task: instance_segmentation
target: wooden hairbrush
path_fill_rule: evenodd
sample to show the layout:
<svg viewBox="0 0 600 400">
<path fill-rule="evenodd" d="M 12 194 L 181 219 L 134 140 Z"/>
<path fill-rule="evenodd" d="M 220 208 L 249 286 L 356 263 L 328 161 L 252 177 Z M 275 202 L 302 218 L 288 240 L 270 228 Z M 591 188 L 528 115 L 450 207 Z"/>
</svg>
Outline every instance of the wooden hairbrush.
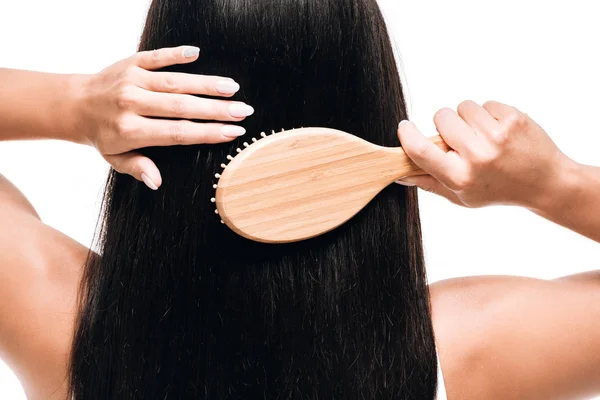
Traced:
<svg viewBox="0 0 600 400">
<path fill-rule="evenodd" d="M 379 146 L 342 131 L 325 128 L 300 128 L 271 135 L 261 134 L 261 140 L 253 139 L 251 144 L 244 143 L 244 149 L 238 148 L 236 157 L 228 156 L 229 165 L 222 164 L 223 172 L 217 175 L 216 196 L 210 200 L 217 205 L 215 213 L 220 215 L 223 223 L 240 235 L 255 241 L 267 243 L 285 243 L 305 240 L 330 231 L 352 218 L 388 185 L 401 178 L 425 173 L 410 160 L 401 147 L 392 148 Z M 445 151 L 450 150 L 440 136 L 430 139 Z"/>
</svg>

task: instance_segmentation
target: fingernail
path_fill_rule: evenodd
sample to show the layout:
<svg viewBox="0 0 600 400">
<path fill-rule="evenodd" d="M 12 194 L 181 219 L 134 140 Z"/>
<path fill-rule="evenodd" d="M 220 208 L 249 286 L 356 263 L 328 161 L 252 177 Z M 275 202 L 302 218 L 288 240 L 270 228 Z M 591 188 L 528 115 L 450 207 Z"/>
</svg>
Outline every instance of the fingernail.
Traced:
<svg viewBox="0 0 600 400">
<path fill-rule="evenodd" d="M 417 186 L 416 185 L 411 183 L 400 180 L 396 180 L 398 181 L 395 181 L 395 183 L 401 185 L 409 187 Z"/>
<path fill-rule="evenodd" d="M 239 91 L 240 87 L 240 85 L 234 81 L 232 80 L 221 80 L 223 81 L 218 81 L 216 84 L 216 89 L 219 93 L 224 94 L 233 94 Z"/>
<path fill-rule="evenodd" d="M 144 173 L 141 175 L 143 182 L 151 189 L 156 191 L 158 188 L 154 182 Z"/>
<path fill-rule="evenodd" d="M 401 127 L 406 124 L 407 124 L 411 121 L 407 120 L 404 120 L 399 123 L 399 127 Z"/>
<path fill-rule="evenodd" d="M 230 138 L 233 138 L 241 136 L 245 134 L 246 133 L 246 129 L 240 126 L 232 125 L 227 125 L 223 127 L 221 131 L 223 136 Z"/>
<path fill-rule="evenodd" d="M 246 117 L 251 115 L 255 112 L 254 111 L 253 107 L 250 106 L 245 104 L 234 104 L 229 107 L 229 109 L 230 115 L 235 118 L 239 118 Z"/>
<path fill-rule="evenodd" d="M 192 58 L 199 55 L 200 49 L 197 47 L 188 47 L 183 50 L 183 57 L 188 58 Z"/>
</svg>

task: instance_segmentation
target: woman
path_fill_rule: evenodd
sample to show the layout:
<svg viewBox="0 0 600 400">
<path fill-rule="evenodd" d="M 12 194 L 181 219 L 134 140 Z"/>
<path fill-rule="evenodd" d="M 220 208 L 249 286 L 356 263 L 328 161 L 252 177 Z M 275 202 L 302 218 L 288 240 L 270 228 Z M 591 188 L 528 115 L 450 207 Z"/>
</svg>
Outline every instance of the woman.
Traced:
<svg viewBox="0 0 600 400">
<path fill-rule="evenodd" d="M 232 104 L 249 115 L 246 104 L 160 95 L 153 92 L 192 92 L 214 97 L 223 93 L 215 89 L 222 78 L 207 78 L 195 87 L 184 84 L 185 75 L 144 72 L 171 64 L 161 58 L 167 51 L 141 54 L 94 77 L 75 77 L 86 89 L 78 105 L 99 104 L 106 82 L 119 82 L 119 108 L 88 107 L 84 113 L 71 113 L 70 101 L 64 100 L 66 113 L 80 116 L 75 123 L 52 124 L 53 115 L 38 115 L 33 123 L 24 124 L 12 113 L 4 112 L 3 137 L 49 136 L 93 143 L 118 170 L 131 174 L 159 192 L 151 192 L 128 176 L 111 174 L 107 188 L 99 257 L 41 223 L 27 201 L 5 181 L 2 185 L 2 267 L 1 312 L 2 355 L 17 372 L 31 398 L 132 398 L 435 398 L 438 351 L 450 399 L 564 398 L 597 392 L 597 326 L 599 288 L 592 277 L 553 282 L 513 278 L 477 278 L 449 281 L 426 288 L 415 189 L 388 187 L 364 212 L 340 229 L 307 242 L 283 246 L 268 246 L 243 240 L 220 225 L 211 208 L 212 175 L 229 152 L 240 144 L 156 148 L 152 146 L 224 141 L 236 129 L 204 121 L 240 121 L 245 116 L 230 112 Z M 402 92 L 382 18 L 374 1 L 257 2 L 246 4 L 225 0 L 197 3 L 170 0 L 152 3 L 141 47 L 146 50 L 188 42 L 201 46 L 203 61 L 171 69 L 194 74 L 230 76 L 244 88 L 236 99 L 255 105 L 258 113 L 243 123 L 248 132 L 318 124 L 346 130 L 380 144 L 394 145 L 395 124 L 406 117 Z M 399 129 L 406 149 L 425 168 L 436 153 L 428 151 L 412 126 Z M 468 132 L 478 120 L 463 106 L 460 120 L 468 125 L 443 129 L 445 140 L 456 132 Z M 477 192 L 477 184 L 454 189 L 460 197 Z M 497 166 L 499 157 L 477 164 L 465 156 L 461 161 L 473 165 Z M 498 116 L 502 128 L 527 130 Z M 77 125 L 100 120 L 91 112 L 106 116 L 111 123 Z M 197 122 L 157 121 L 154 117 L 193 119 Z M 179 49 L 169 54 L 180 62 L 183 52 Z M 513 109 L 494 104 L 511 115 L 521 115 Z M 460 136 L 453 144 L 459 157 Z M 545 164 L 548 151 L 536 159 Z M 572 325 L 567 329 L 556 325 L 566 321 Z M 44 102 L 39 93 L 31 102 Z"/>
</svg>

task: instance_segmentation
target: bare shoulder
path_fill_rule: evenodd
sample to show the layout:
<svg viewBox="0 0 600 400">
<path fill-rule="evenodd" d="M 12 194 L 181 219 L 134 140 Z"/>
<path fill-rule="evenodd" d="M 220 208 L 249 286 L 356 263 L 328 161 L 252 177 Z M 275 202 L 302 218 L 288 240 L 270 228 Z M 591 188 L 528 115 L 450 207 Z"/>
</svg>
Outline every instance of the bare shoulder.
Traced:
<svg viewBox="0 0 600 400">
<path fill-rule="evenodd" d="M 0 356 L 17 374 L 24 386 L 29 398 L 64 399 L 66 371 L 72 338 L 76 309 L 77 292 L 83 264 L 87 256 L 87 249 L 72 239 L 43 223 L 33 207 L 22 193 L 4 177 L 0 174 Z"/>
<path fill-rule="evenodd" d="M 0 211 L 4 214 L 15 212 L 18 212 L 31 215 L 38 219 L 40 218 L 34 208 L 24 195 L 7 179 L 4 175 L 0 174 Z"/>
<path fill-rule="evenodd" d="M 457 399 L 576 399 L 600 393 L 600 386 L 597 378 L 600 374 L 600 280 L 570 279 L 552 281 L 510 276 L 484 276 L 453 279 L 432 284 L 430 288 L 433 320 L 440 359 L 450 400 Z"/>
</svg>

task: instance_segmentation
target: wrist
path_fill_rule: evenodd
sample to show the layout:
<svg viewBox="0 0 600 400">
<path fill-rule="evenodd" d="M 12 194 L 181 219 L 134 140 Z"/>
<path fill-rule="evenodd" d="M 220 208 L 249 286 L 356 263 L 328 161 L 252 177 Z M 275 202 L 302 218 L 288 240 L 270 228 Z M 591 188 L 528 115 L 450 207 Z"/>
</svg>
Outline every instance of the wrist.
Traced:
<svg viewBox="0 0 600 400">
<path fill-rule="evenodd" d="M 85 118 L 85 107 L 87 103 L 87 88 L 89 80 L 89 75 L 74 74 L 66 76 L 64 91 L 64 106 L 65 110 L 63 114 L 65 117 L 62 139 L 75 143 L 88 145 L 91 143 L 87 133 L 84 122 Z"/>
<path fill-rule="evenodd" d="M 584 174 L 584 166 L 561 154 L 562 160 L 558 164 L 553 176 L 552 183 L 547 186 L 538 197 L 536 202 L 529 207 L 533 212 L 547 219 L 552 220 L 561 215 L 568 209 L 572 207 L 575 202 L 584 188 L 585 183 Z"/>
</svg>

